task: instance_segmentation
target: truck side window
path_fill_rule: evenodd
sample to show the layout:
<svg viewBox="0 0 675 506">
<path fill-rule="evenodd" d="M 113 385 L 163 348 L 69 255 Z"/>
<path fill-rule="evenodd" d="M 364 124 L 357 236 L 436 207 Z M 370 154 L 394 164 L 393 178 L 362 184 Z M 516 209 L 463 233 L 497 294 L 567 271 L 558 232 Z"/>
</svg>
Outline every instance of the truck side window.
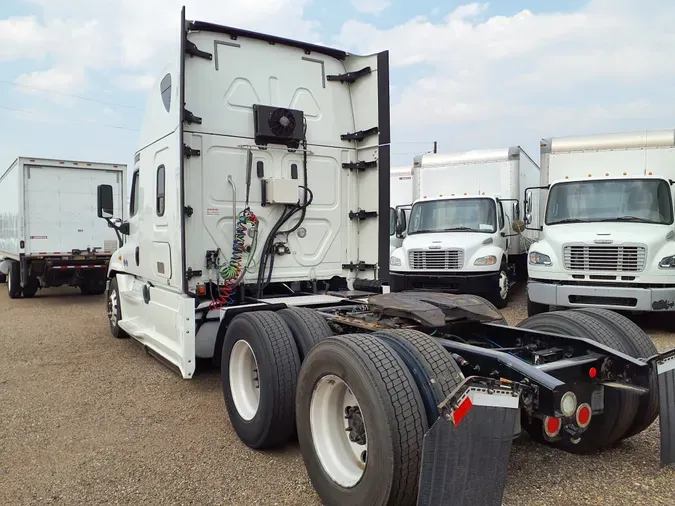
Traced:
<svg viewBox="0 0 675 506">
<path fill-rule="evenodd" d="M 157 170 L 156 183 L 156 214 L 160 217 L 164 215 L 165 211 L 165 165 L 160 165 Z"/>
<path fill-rule="evenodd" d="M 138 209 L 138 199 L 139 201 L 138 192 L 139 172 L 140 171 L 136 170 L 133 175 L 132 182 L 130 204 L 130 216 L 136 216 Z"/>
</svg>

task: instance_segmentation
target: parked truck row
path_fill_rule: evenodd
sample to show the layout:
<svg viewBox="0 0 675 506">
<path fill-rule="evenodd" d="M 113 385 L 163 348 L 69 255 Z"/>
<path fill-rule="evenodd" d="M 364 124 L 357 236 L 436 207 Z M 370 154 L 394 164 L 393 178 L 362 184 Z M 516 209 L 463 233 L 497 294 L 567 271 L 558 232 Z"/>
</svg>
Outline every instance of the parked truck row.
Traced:
<svg viewBox="0 0 675 506">
<path fill-rule="evenodd" d="M 293 40 L 185 18 L 183 9 L 179 34 L 180 48 L 149 94 L 134 168 L 128 218 L 120 220 L 112 183 L 97 186 L 97 215 L 126 238 L 111 258 L 108 270 L 107 308 L 111 333 L 116 338 L 130 337 L 187 380 L 193 377 L 198 357 L 220 365 L 225 411 L 241 442 L 257 450 L 286 444 L 296 433 L 309 477 L 323 505 L 493 505 L 501 504 L 511 443 L 523 430 L 542 443 L 569 452 L 592 453 L 644 431 L 661 414 L 662 465 L 675 462 L 675 407 L 667 399 L 675 385 L 675 349 L 659 354 L 647 336 L 622 315 L 601 309 L 578 309 L 538 314 L 511 328 L 488 300 L 478 296 L 416 289 L 388 292 L 391 225 L 402 236 L 401 268 L 420 245 L 412 231 L 426 234 L 424 247 L 446 242 L 448 234 L 463 234 L 470 271 L 502 273 L 502 259 L 524 252 L 511 244 L 507 226 L 532 211 L 530 198 L 524 211 L 518 201 L 531 176 L 512 167 L 512 150 L 476 178 L 464 180 L 467 188 L 446 196 L 428 191 L 406 212 L 391 211 L 389 52 L 363 56 Z M 429 177 L 411 174 L 415 188 L 435 188 L 433 168 Z M 437 230 L 440 217 L 451 219 L 460 230 Z M 490 178 L 509 183 L 495 189 Z M 485 212 L 476 223 L 476 210 Z"/>
<path fill-rule="evenodd" d="M 424 155 L 416 158 L 409 173 L 411 185 L 403 188 L 398 174 L 392 175 L 390 283 L 393 291 L 411 288 L 482 294 L 500 308 L 506 305 L 509 287 L 516 279 L 527 280 L 528 316 L 560 307 L 592 307 L 635 312 L 661 312 L 670 316 L 675 308 L 675 237 L 673 211 L 673 180 L 675 176 L 675 130 L 665 130 L 542 139 L 539 166 L 521 149 L 475 151 L 448 155 Z M 411 196 L 406 204 L 405 193 Z"/>
</svg>

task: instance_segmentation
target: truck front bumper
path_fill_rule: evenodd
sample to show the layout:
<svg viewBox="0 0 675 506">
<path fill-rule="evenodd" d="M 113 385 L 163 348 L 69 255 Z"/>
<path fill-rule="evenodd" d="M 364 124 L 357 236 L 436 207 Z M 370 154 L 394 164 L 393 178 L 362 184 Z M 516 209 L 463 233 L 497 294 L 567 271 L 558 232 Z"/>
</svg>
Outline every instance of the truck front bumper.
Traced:
<svg viewBox="0 0 675 506">
<path fill-rule="evenodd" d="M 432 289 L 440 292 L 474 294 L 480 294 L 494 291 L 499 285 L 499 272 L 479 272 L 459 274 L 452 274 L 437 272 L 423 272 L 419 273 L 401 272 L 394 272 L 390 271 L 390 288 L 392 292 L 398 292 L 407 290 L 426 289 Z"/>
<path fill-rule="evenodd" d="M 538 281 L 529 281 L 527 285 L 528 299 L 533 302 L 564 307 L 583 307 L 592 306 L 615 310 L 634 311 L 675 311 L 675 287 L 659 288 L 650 288 L 602 286 L 563 285 Z"/>
</svg>

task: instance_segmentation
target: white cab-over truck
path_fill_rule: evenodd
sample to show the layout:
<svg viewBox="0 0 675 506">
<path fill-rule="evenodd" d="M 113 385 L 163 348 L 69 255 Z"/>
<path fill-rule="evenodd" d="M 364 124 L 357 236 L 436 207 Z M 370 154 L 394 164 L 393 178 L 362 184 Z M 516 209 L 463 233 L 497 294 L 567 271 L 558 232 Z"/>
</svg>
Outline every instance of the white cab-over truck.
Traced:
<svg viewBox="0 0 675 506">
<path fill-rule="evenodd" d="M 398 212 L 399 210 L 408 216 L 411 208 L 412 198 L 413 179 L 411 166 L 403 167 L 392 167 L 390 173 L 390 206 Z M 401 246 L 403 238 L 395 234 L 396 216 L 394 213 L 390 220 L 390 254 L 397 248 Z"/>
<path fill-rule="evenodd" d="M 666 130 L 542 139 L 541 144 L 541 188 L 528 190 L 525 197 L 528 214 L 535 214 L 528 227 L 541 229 L 540 239 L 530 247 L 528 265 L 528 311 L 531 315 L 547 311 L 551 306 L 568 307 L 594 307 L 641 312 L 667 312 L 675 310 L 675 229 L 673 217 L 673 181 L 675 177 L 675 130 Z M 540 207 L 527 202 L 538 194 L 540 198 Z"/>
<path fill-rule="evenodd" d="M 357 56 L 334 49 L 199 21 L 186 21 L 183 10 L 180 33 L 181 49 L 150 92 L 134 170 L 129 219 L 117 224 L 112 184 L 98 187 L 98 215 L 127 237 L 110 262 L 107 307 L 112 336 L 131 337 L 185 379 L 193 378 L 198 357 L 220 364 L 225 409 L 240 440 L 256 450 L 286 444 L 296 433 L 309 477 L 324 505 L 501 505 L 512 439 L 523 428 L 549 444 L 574 452 L 593 451 L 646 429 L 658 415 L 658 395 L 635 395 L 638 384 L 649 394 L 656 386 L 649 382 L 658 367 L 675 356 L 675 350 L 659 355 L 647 347 L 620 353 L 605 345 L 616 336 L 597 316 L 545 314 L 519 328 L 508 327 L 497 310 L 480 297 L 429 292 L 367 293 L 358 286 L 372 287 L 387 277 L 390 207 L 389 53 Z M 675 366 L 658 376 L 669 387 L 675 384 Z M 674 431 L 663 423 L 664 440 L 670 445 Z M 602 382 L 612 378 L 602 406 Z M 675 462 L 675 453 L 665 451 L 662 462 Z M 572 379 L 568 383 L 547 372 L 547 368 Z"/>
<path fill-rule="evenodd" d="M 115 216 L 122 218 L 126 181 L 126 166 L 122 164 L 111 164 L 81 161 L 20 157 L 15 160 L 0 178 L 0 282 L 7 282 L 10 298 L 33 297 L 38 289 L 66 285 L 79 287 L 83 294 L 103 294 L 106 286 L 108 262 L 112 253 L 119 246 L 116 231 L 94 216 L 97 203 L 97 186 L 108 183 L 113 189 Z"/>
<path fill-rule="evenodd" d="M 518 277 L 526 279 L 527 241 L 534 239 L 534 231 L 526 231 L 523 237 L 512 229 L 512 222 L 521 219 L 519 202 L 524 188 L 538 184 L 540 170 L 523 149 L 517 146 L 504 149 L 479 150 L 450 154 L 427 154 L 416 157 L 413 166 L 413 205 L 407 221 L 405 215 L 400 216 L 400 230 L 390 229 L 390 234 L 402 239 L 401 247 L 392 252 L 390 260 L 390 284 L 392 291 L 423 289 L 483 295 L 499 308 L 506 307 L 510 287 Z"/>
</svg>

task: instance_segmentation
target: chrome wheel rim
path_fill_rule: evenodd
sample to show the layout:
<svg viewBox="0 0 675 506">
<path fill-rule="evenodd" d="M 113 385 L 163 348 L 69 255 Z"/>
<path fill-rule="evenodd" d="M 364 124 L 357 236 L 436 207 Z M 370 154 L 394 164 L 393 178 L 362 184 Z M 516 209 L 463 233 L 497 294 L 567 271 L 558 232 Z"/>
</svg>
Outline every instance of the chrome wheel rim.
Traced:
<svg viewBox="0 0 675 506">
<path fill-rule="evenodd" d="M 230 389 L 233 401 L 239 415 L 244 420 L 249 421 L 253 419 L 258 411 L 260 400 L 260 389 L 257 359 L 250 345 L 245 340 L 239 340 L 235 344 L 230 355 L 229 366 L 229 373 Z"/>
<path fill-rule="evenodd" d="M 327 375 L 320 379 L 313 390 L 310 406 L 310 423 L 314 448 L 322 466 L 330 478 L 341 487 L 350 488 L 358 484 L 366 470 L 367 460 L 368 441 L 364 418 L 361 413 L 358 401 L 347 383 L 336 375 Z"/>
</svg>

